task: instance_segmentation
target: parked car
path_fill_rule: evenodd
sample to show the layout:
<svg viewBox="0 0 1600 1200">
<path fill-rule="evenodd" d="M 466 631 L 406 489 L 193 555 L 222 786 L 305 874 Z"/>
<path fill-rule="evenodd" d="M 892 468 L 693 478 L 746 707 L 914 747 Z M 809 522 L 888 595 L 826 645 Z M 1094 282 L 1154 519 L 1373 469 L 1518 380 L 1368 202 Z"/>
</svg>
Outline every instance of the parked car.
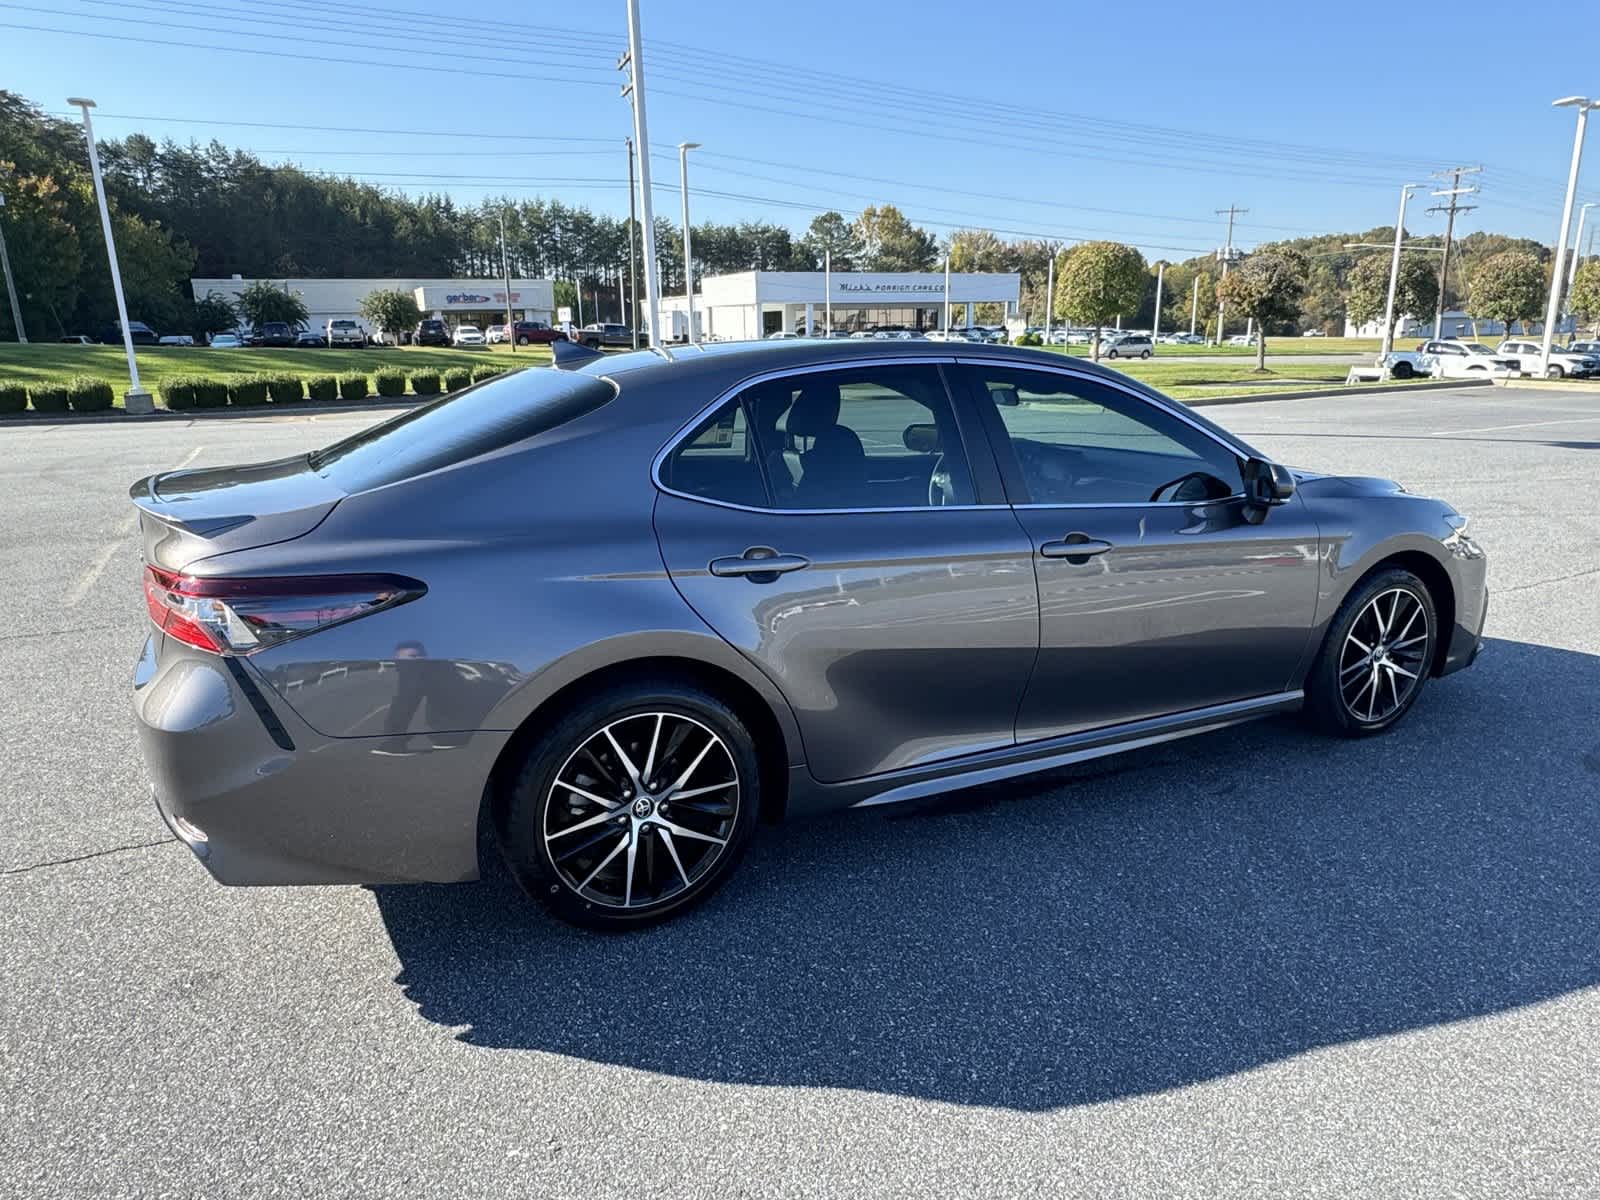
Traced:
<svg viewBox="0 0 1600 1200">
<path fill-rule="evenodd" d="M 592 348 L 623 347 L 631 347 L 633 337 L 631 329 L 626 324 L 616 323 L 591 323 L 572 333 L 569 339 Z"/>
<path fill-rule="evenodd" d="M 87 335 L 79 334 L 63 336 L 58 339 L 60 344 L 88 345 L 95 344 L 93 339 Z"/>
<path fill-rule="evenodd" d="M 1206 340 L 1204 336 L 1192 333 L 1178 333 L 1171 336 L 1172 344 L 1189 346 L 1205 344 Z"/>
<path fill-rule="evenodd" d="M 1565 348 L 1553 344 L 1548 363 L 1544 361 L 1541 341 L 1505 340 L 1497 348 L 1495 353 L 1498 357 L 1515 359 L 1519 370 L 1526 375 L 1542 375 L 1547 378 L 1557 379 L 1565 377 L 1588 378 L 1600 372 L 1600 357 L 1578 350 L 1576 346 Z"/>
<path fill-rule="evenodd" d="M 1307 338 L 1322 338 L 1326 336 L 1325 332 L 1320 329 L 1307 329 L 1301 333 L 1300 337 Z"/>
<path fill-rule="evenodd" d="M 295 343 L 295 332 L 289 324 L 284 322 L 266 322 L 256 327 L 247 339 L 249 346 L 275 348 L 292 347 Z"/>
<path fill-rule="evenodd" d="M 326 324 L 324 330 L 325 344 L 331 348 L 344 347 L 366 348 L 369 341 L 369 336 L 365 328 L 353 319 L 331 319 Z"/>
<path fill-rule="evenodd" d="M 1258 337 L 1255 333 L 1249 334 L 1240 334 L 1229 336 L 1226 340 L 1226 345 L 1238 347 L 1254 347 L 1257 343 Z"/>
<path fill-rule="evenodd" d="M 485 335 L 475 324 L 465 323 L 457 326 L 452 335 L 452 345 L 457 347 L 474 348 L 483 348 L 487 345 Z"/>
<path fill-rule="evenodd" d="M 177 347 L 194 346 L 193 335 L 169 335 L 161 335 L 157 345 L 169 347 Z"/>
<path fill-rule="evenodd" d="M 1143 359 L 1151 358 L 1154 346 L 1150 336 L 1143 334 L 1128 333 L 1113 336 L 1103 343 L 1102 350 L 1106 357 L 1113 359 L 1135 357 Z"/>
<path fill-rule="evenodd" d="M 218 333 L 212 335 L 209 344 L 212 349 L 233 349 L 242 348 L 244 343 L 240 337 L 232 333 Z"/>
<path fill-rule="evenodd" d="M 1577 341 L 1566 347 L 1568 352 L 1578 353 L 1600 357 L 1600 341 Z"/>
<path fill-rule="evenodd" d="M 789 340 L 799 338 L 801 335 L 797 333 L 783 330 L 778 330 L 765 335 L 765 340 Z"/>
<path fill-rule="evenodd" d="M 1519 374 L 1517 359 L 1498 356 L 1488 347 L 1480 343 L 1447 339 L 1423 343 L 1417 354 L 1417 365 L 1423 373 L 1442 378 L 1462 378 L 1501 377 Z M 1391 371 L 1399 377 L 1400 373 L 1397 367 Z"/>
<path fill-rule="evenodd" d="M 579 346 L 556 346 L 557 369 L 512 373 L 291 460 L 171 471 L 135 483 L 150 631 L 134 672 L 133 704 L 156 803 L 172 831 L 222 883 L 461 881 L 477 877 L 480 828 L 527 891 L 561 917 L 588 926 L 628 929 L 684 910 L 729 878 L 764 820 L 901 801 L 1021 776 L 1300 708 L 1320 730 L 1354 739 L 1395 729 L 1436 677 L 1470 666 L 1479 652 L 1487 599 L 1485 555 L 1454 508 L 1381 479 L 1289 470 L 1202 415 L 1104 368 L 1040 351 L 913 342 L 841 342 L 730 343 L 618 364 Z M 1465 735 L 1443 720 L 1427 736 L 1439 754 Z M 1071 807 L 1051 812 L 1052 836 L 1072 838 Z M 1229 804 L 1225 780 L 1207 802 Z"/>
<path fill-rule="evenodd" d="M 301 329 L 296 332 L 294 345 L 300 348 L 325 348 L 329 345 L 326 336 L 314 330 Z"/>
<path fill-rule="evenodd" d="M 515 345 L 549 344 L 566 339 L 566 334 L 544 322 L 532 321 L 517 321 L 511 326 Z"/>
<path fill-rule="evenodd" d="M 425 318 L 418 322 L 412 334 L 411 340 L 413 345 L 448 347 L 451 343 L 451 334 L 444 321 L 436 318 Z"/>
<path fill-rule="evenodd" d="M 159 344 L 157 332 L 143 322 L 130 319 L 128 323 L 129 338 L 134 345 L 142 345 L 155 346 Z M 95 340 L 101 344 L 120 345 L 123 341 L 121 324 L 116 321 L 102 328 Z"/>
<path fill-rule="evenodd" d="M 508 327 L 504 324 L 491 324 L 484 331 L 486 342 L 491 345 L 505 343 L 509 340 Z"/>
</svg>

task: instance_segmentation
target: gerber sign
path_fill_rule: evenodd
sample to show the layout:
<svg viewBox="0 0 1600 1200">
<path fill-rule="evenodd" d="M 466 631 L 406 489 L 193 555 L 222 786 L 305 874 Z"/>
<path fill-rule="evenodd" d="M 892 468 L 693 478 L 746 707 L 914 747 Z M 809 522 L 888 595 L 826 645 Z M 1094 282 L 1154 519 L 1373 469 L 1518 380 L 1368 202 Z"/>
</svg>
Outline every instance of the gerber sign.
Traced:
<svg viewBox="0 0 1600 1200">
<path fill-rule="evenodd" d="M 488 304 L 493 300 L 489 295 L 473 293 L 454 293 L 446 295 L 445 300 L 446 304 Z"/>
</svg>

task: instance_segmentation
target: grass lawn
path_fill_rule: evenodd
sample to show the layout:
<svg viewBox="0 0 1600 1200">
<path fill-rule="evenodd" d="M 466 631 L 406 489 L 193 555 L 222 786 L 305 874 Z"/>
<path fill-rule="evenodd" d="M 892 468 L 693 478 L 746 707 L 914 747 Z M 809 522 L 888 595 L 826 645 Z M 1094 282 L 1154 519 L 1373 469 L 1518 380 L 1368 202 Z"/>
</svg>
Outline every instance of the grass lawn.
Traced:
<svg viewBox="0 0 1600 1200">
<path fill-rule="evenodd" d="M 1310 363 L 1257 373 L 1252 363 L 1164 363 L 1154 360 L 1106 361 L 1101 364 L 1119 370 L 1175 398 L 1187 399 L 1212 395 L 1224 395 L 1318 388 L 1343 383 L 1349 367 L 1336 363 Z"/>
<path fill-rule="evenodd" d="M 1305 338 L 1284 336 L 1269 337 L 1267 347 L 1268 356 L 1344 354 L 1376 355 L 1381 347 L 1381 340 L 1376 338 Z M 1254 357 L 1255 347 L 1162 344 L 1155 347 L 1154 357 L 1179 356 L 1239 358 Z M 1076 356 L 1088 356 L 1090 347 L 1086 345 L 1046 346 L 1050 351 Z M 1422 343 L 1416 338 L 1396 338 L 1396 349 L 1414 349 Z"/>
<path fill-rule="evenodd" d="M 471 366 L 492 360 L 498 365 L 545 365 L 551 360 L 545 347 L 518 347 L 514 356 L 506 345 L 480 350 L 419 348 L 316 349 L 140 347 L 136 352 L 142 385 L 157 394 L 162 380 L 175 375 L 223 376 L 279 372 L 307 376 L 363 371 L 369 375 L 385 365 L 407 370 Z M 117 393 L 119 406 L 128 382 L 125 354 L 121 346 L 93 346 L 53 344 L 7 345 L 0 345 L 0 381 L 19 381 L 26 385 L 63 381 L 77 374 L 109 379 Z"/>
</svg>

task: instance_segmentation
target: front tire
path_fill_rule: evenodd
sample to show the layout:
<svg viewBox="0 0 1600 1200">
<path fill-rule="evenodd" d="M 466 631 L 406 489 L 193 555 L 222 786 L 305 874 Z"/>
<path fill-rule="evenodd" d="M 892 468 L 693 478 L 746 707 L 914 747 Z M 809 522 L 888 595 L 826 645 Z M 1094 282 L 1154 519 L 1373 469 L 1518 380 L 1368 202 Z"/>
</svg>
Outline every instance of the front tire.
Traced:
<svg viewBox="0 0 1600 1200">
<path fill-rule="evenodd" d="M 1117 350 L 1112 349 L 1107 352 L 1107 358 L 1113 360 L 1119 357 Z"/>
<path fill-rule="evenodd" d="M 1547 379 L 1556 380 L 1562 379 L 1565 373 L 1563 368 L 1557 364 L 1552 364 L 1546 369 L 1545 376 Z"/>
<path fill-rule="evenodd" d="M 1149 359 L 1152 352 L 1148 350 L 1144 350 L 1140 355 L 1141 359 Z"/>
<path fill-rule="evenodd" d="M 1369 736 L 1393 729 L 1411 710 L 1422 691 L 1433 663 L 1439 633 L 1435 603 L 1425 583 L 1416 575 L 1399 567 L 1377 572 L 1354 589 L 1337 611 L 1306 680 L 1306 714 L 1314 725 L 1326 732 L 1347 737 Z"/>
<path fill-rule="evenodd" d="M 752 836 L 760 803 L 760 779 L 753 738 L 739 716 L 716 696 L 691 686 L 660 679 L 611 688 L 571 707 L 533 746 L 515 780 L 498 823 L 502 851 L 521 885 L 556 916 L 586 928 L 615 930 L 638 927 L 667 918 L 703 900 L 733 873 Z"/>
</svg>

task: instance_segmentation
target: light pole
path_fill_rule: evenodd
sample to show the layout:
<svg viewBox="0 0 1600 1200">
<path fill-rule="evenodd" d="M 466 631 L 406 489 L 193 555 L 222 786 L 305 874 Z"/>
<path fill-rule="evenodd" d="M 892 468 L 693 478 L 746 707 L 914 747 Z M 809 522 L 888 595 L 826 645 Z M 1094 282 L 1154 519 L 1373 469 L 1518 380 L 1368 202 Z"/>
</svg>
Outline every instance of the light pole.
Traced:
<svg viewBox="0 0 1600 1200">
<path fill-rule="evenodd" d="M 1406 209 L 1412 190 L 1423 185 L 1409 183 L 1402 186 L 1394 238 L 1386 301 L 1384 333 L 1379 358 L 1380 365 L 1384 364 L 1393 349 L 1394 308 L 1397 289 L 1398 271 L 1404 233 L 1404 222 Z"/>
<path fill-rule="evenodd" d="M 3 225 L 0 225 L 0 267 L 3 271 L 15 330 L 19 344 L 27 344 L 28 340 L 25 331 L 3 232 Z M 4 195 L 0 193 L 0 217 L 3 217 Z"/>
<path fill-rule="evenodd" d="M 628 68 L 631 76 L 622 94 L 631 95 L 639 180 L 640 233 L 644 272 L 644 280 L 651 346 L 660 345 L 663 341 L 660 330 L 659 266 L 656 255 L 650 160 L 644 92 L 644 72 L 642 62 L 642 41 L 637 0 L 627 0 L 629 48 L 617 65 L 619 69 Z"/>
<path fill-rule="evenodd" d="M 1159 327 L 1161 312 L 1161 304 L 1164 279 L 1164 269 L 1165 265 L 1164 260 L 1158 262 L 1158 276 L 1155 300 L 1155 308 L 1151 340 L 1153 346 L 1159 334 Z"/>
<path fill-rule="evenodd" d="M 626 139 L 628 159 L 629 219 L 628 240 L 629 244 L 628 285 L 632 309 L 630 324 L 632 349 L 638 350 L 640 320 L 637 275 L 637 244 L 635 237 L 638 226 L 634 177 L 634 153 L 633 140 Z"/>
<path fill-rule="evenodd" d="M 1581 257 L 1579 248 L 1583 240 L 1583 232 L 1588 209 L 1598 206 L 1593 202 L 1588 202 L 1580 205 L 1577 229 L 1573 241 L 1573 255 L 1566 283 L 1567 298 L 1570 305 L 1570 294 L 1575 281 L 1575 277 Z"/>
<path fill-rule="evenodd" d="M 948 254 L 945 259 L 944 308 L 944 334 L 947 341 L 949 337 L 951 306 L 951 264 Z"/>
<path fill-rule="evenodd" d="M 81 109 L 93 182 L 98 204 L 122 335 L 130 376 L 130 389 L 125 395 L 125 411 L 132 413 L 145 413 L 154 411 L 153 399 L 140 384 L 111 222 L 89 109 L 96 106 L 92 99 L 70 97 L 67 102 Z"/>
<path fill-rule="evenodd" d="M 1548 371 L 1553 336 L 1559 313 L 1568 237 L 1580 168 L 1588 113 L 1593 108 L 1600 107 L 1600 103 L 1585 97 L 1572 96 L 1553 101 L 1554 107 L 1576 107 L 1578 114 L 1562 218 L 1556 248 L 1556 254 L 1541 346 L 1541 365 Z"/>
<path fill-rule="evenodd" d="M 512 314 L 512 299 L 511 278 L 509 267 L 504 211 L 502 207 L 498 214 L 502 257 L 502 266 L 505 282 L 506 318 L 508 339 L 513 355 L 516 351 L 515 324 Z"/>
<path fill-rule="evenodd" d="M 1198 298 L 1200 279 L 1198 273 L 1193 281 L 1191 307 L 1191 321 L 1189 333 L 1191 337 L 1196 335 L 1198 304 Z"/>
<path fill-rule="evenodd" d="M 833 331 L 831 315 L 831 250 L 825 250 L 824 265 L 825 311 L 825 333 L 828 338 L 832 337 Z M 814 331 L 807 331 L 814 337 Z"/>
<path fill-rule="evenodd" d="M 1047 272 L 1047 295 L 1046 295 L 1044 344 L 1049 346 L 1052 331 L 1055 253 L 1053 247 L 1050 254 Z"/>
<path fill-rule="evenodd" d="M 701 143 L 683 142 L 678 145 L 680 160 L 680 187 L 681 195 L 687 318 L 687 341 L 695 345 L 698 340 L 695 326 L 691 234 L 689 212 L 689 196 L 687 180 L 687 152 L 700 147 Z"/>
</svg>

